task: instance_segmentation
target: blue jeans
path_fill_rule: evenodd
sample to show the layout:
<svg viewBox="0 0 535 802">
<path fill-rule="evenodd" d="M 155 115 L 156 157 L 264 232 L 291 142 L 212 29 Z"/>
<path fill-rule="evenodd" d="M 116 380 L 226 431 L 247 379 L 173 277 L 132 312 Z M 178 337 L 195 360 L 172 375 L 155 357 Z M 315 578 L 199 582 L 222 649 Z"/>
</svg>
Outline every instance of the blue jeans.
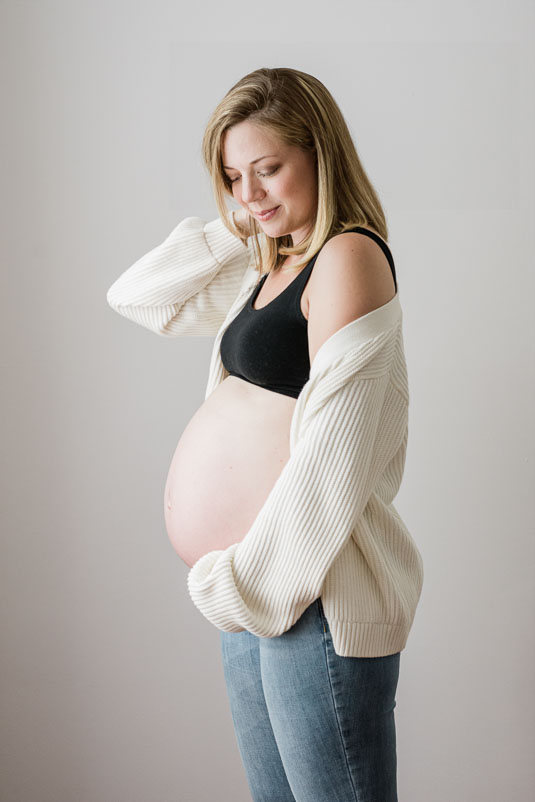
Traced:
<svg viewBox="0 0 535 802">
<path fill-rule="evenodd" d="M 280 636 L 269 638 L 256 636 L 247 631 L 232 633 L 219 630 L 224 674 L 238 747 L 254 802 L 397 802 L 397 769 L 394 709 L 399 672 L 400 653 L 371 658 L 338 656 L 334 651 L 332 637 L 319 597 L 305 611 L 292 627 Z"/>
</svg>

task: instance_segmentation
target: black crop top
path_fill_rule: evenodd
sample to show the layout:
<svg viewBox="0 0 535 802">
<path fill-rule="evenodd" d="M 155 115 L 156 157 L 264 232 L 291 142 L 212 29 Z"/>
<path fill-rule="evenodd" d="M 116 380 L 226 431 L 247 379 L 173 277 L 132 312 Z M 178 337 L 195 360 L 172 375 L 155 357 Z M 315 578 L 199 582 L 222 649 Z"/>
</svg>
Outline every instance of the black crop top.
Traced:
<svg viewBox="0 0 535 802">
<path fill-rule="evenodd" d="M 300 304 L 302 293 L 311 273 L 319 251 L 280 294 L 263 307 L 255 310 L 253 305 L 268 274 L 262 276 L 245 305 L 224 332 L 220 346 L 221 361 L 228 373 L 270 390 L 296 398 L 309 378 L 310 367 L 307 330 L 308 321 L 302 314 Z M 391 268 L 397 293 L 397 281 L 394 263 L 390 250 L 381 238 L 367 229 L 358 226 L 351 229 L 369 236 L 379 244 L 386 256 Z"/>
</svg>

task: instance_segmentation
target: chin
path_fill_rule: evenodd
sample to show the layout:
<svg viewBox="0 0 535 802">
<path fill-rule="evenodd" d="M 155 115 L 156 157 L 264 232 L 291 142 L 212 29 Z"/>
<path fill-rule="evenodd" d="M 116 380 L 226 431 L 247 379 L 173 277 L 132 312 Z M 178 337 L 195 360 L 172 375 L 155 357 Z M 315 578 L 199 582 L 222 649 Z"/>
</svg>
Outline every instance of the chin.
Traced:
<svg viewBox="0 0 535 802">
<path fill-rule="evenodd" d="M 274 219 L 266 221 L 261 221 L 256 218 L 258 223 L 267 230 L 271 232 L 280 231 L 276 236 L 282 236 L 285 234 L 288 227 L 287 221 L 283 218 L 285 217 L 279 213 L 276 217 L 279 219 L 272 218 Z"/>
</svg>

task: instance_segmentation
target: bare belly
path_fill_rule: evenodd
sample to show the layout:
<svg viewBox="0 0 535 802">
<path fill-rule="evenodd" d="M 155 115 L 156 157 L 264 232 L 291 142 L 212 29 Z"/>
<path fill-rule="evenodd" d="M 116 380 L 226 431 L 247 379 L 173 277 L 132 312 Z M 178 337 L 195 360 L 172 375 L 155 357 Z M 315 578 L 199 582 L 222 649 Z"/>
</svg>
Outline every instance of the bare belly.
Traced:
<svg viewBox="0 0 535 802">
<path fill-rule="evenodd" d="M 216 388 L 191 419 L 182 433 L 171 464 L 165 488 L 164 501 L 165 522 L 169 538 L 176 552 L 189 567 L 210 550 L 223 549 L 243 539 L 256 517 L 289 457 L 289 432 L 296 399 L 256 386 L 234 376 L 228 376 Z"/>
</svg>

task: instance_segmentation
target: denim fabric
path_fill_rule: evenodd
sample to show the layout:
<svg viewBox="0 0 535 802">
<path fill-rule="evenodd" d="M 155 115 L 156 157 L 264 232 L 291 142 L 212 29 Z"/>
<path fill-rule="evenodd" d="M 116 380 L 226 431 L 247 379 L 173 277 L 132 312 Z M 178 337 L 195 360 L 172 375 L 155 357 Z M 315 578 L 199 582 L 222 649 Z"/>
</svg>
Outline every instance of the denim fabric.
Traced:
<svg viewBox="0 0 535 802">
<path fill-rule="evenodd" d="M 247 631 L 232 633 L 219 630 L 224 674 L 238 747 L 254 802 L 397 802 L 397 768 L 394 708 L 399 673 L 400 653 L 371 658 L 338 656 L 333 649 L 332 635 L 319 597 L 287 632 L 272 638 L 258 637 Z"/>
</svg>

